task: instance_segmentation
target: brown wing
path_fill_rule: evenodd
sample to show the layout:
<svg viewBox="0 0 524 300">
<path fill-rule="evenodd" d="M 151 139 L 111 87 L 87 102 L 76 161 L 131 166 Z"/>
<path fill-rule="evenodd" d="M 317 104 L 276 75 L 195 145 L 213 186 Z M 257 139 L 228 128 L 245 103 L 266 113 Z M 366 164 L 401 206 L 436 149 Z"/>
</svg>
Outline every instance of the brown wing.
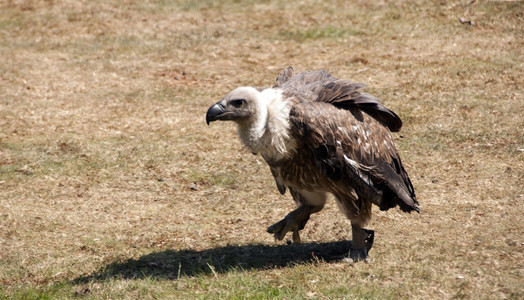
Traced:
<svg viewBox="0 0 524 300">
<path fill-rule="evenodd" d="M 379 99 L 369 94 L 358 91 L 366 85 L 348 80 L 341 80 L 331 75 L 325 70 L 303 72 L 296 75 L 292 67 L 288 67 L 282 71 L 276 80 L 274 87 L 282 88 L 287 95 L 295 97 L 303 101 L 325 102 L 330 103 L 337 107 L 349 110 L 353 108 L 364 111 L 377 120 L 389 128 L 392 132 L 396 132 L 400 130 L 402 126 L 402 121 L 395 113 L 381 104 Z"/>
<path fill-rule="evenodd" d="M 277 87 L 282 89 L 286 95 L 295 97 L 303 101 L 315 101 L 324 84 L 332 80 L 336 80 L 337 79 L 324 70 L 312 71 L 306 71 L 295 75 L 292 67 L 288 67 L 278 76 L 274 87 Z"/>
<path fill-rule="evenodd" d="M 351 82 L 350 80 L 332 80 L 324 83 L 315 101 L 320 102 L 325 102 L 330 103 L 339 108 L 347 109 L 356 108 L 365 112 L 389 128 L 393 132 L 399 132 L 402 126 L 402 122 L 399 116 L 381 104 L 379 99 L 369 94 L 358 91 L 361 88 L 365 87 L 365 84 Z"/>
<path fill-rule="evenodd" d="M 295 138 L 302 143 L 296 150 L 313 152 L 317 166 L 325 176 L 334 182 L 341 182 L 350 186 L 356 191 L 359 196 L 378 205 L 382 209 L 388 209 L 397 205 L 404 211 L 418 210 L 415 192 L 407 174 L 402 165 L 390 133 L 387 128 L 366 113 L 352 107 L 345 109 L 339 109 L 330 103 L 320 102 L 304 102 L 293 106 L 290 113 L 291 131 Z"/>
</svg>

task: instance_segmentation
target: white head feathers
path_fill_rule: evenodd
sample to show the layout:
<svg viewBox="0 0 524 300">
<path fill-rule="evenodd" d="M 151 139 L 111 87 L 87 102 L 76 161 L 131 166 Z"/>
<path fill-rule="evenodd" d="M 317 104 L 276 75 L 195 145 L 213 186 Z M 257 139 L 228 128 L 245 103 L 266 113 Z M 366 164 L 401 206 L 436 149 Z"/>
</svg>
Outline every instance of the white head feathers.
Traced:
<svg viewBox="0 0 524 300">
<path fill-rule="evenodd" d="M 253 118 L 247 122 L 238 122 L 238 133 L 241 140 L 252 152 L 261 154 L 268 158 L 271 157 L 276 159 L 286 154 L 292 147 L 292 142 L 289 135 L 289 117 L 290 105 L 283 97 L 281 90 L 269 88 L 260 92 L 256 89 L 251 87 L 239 87 L 231 93 L 240 93 L 245 96 L 249 97 L 248 101 L 252 101 L 256 107 L 253 112 Z"/>
</svg>

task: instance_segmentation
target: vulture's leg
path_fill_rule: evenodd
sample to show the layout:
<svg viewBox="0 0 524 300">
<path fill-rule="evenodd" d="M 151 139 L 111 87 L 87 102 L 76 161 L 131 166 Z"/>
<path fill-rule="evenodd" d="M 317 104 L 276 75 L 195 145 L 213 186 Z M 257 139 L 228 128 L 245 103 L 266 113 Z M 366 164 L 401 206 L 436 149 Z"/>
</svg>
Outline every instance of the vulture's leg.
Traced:
<svg viewBox="0 0 524 300">
<path fill-rule="evenodd" d="M 349 257 L 353 262 L 362 261 L 368 261 L 368 253 L 372 246 L 374 238 L 374 231 L 365 229 L 358 225 L 352 224 L 352 245 L 349 253 Z"/>
<path fill-rule="evenodd" d="M 268 233 L 273 233 L 276 240 L 282 240 L 289 231 L 293 231 L 293 243 L 300 243 L 300 238 L 299 231 L 304 228 L 309 218 L 312 213 L 320 211 L 323 207 L 301 205 L 296 209 L 288 214 L 280 221 L 268 227 L 267 230 Z"/>
<path fill-rule="evenodd" d="M 267 228 L 267 233 L 273 233 L 276 240 L 282 240 L 289 231 L 293 231 L 293 243 L 301 243 L 299 231 L 303 229 L 310 217 L 310 215 L 319 211 L 324 207 L 327 197 L 325 193 L 321 192 L 311 192 L 290 188 L 290 191 L 295 201 L 299 206 L 298 208 L 291 212 L 283 219 Z"/>
<path fill-rule="evenodd" d="M 349 252 L 349 259 L 354 262 L 359 261 L 367 261 L 368 253 L 372 246 L 374 238 L 374 231 L 365 229 L 363 227 L 371 218 L 371 202 L 360 199 L 354 192 L 345 194 L 344 197 L 337 196 L 336 199 L 340 210 L 350 219 L 352 228 L 352 239 L 351 248 Z"/>
</svg>

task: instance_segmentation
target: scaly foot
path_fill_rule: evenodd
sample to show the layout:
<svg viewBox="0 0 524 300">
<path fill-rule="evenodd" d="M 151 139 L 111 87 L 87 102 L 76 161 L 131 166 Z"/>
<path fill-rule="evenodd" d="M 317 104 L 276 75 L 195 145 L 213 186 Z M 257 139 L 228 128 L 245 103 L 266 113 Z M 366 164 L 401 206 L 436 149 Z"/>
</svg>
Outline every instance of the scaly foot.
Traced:
<svg viewBox="0 0 524 300">
<path fill-rule="evenodd" d="M 349 253 L 349 257 L 344 260 L 351 263 L 361 261 L 367 262 L 369 261 L 368 257 L 368 253 L 371 248 L 373 244 L 374 238 L 374 231 L 372 230 L 362 229 L 363 233 L 365 237 L 364 242 L 364 246 L 361 248 L 353 248 L 353 243 Z"/>
<path fill-rule="evenodd" d="M 293 231 L 293 242 L 297 244 L 301 242 L 300 237 L 299 231 L 302 230 L 309 219 L 310 213 L 309 208 L 302 206 L 289 213 L 285 218 L 278 222 L 268 227 L 267 230 L 268 233 L 273 233 L 276 240 L 282 240 L 289 231 Z"/>
</svg>

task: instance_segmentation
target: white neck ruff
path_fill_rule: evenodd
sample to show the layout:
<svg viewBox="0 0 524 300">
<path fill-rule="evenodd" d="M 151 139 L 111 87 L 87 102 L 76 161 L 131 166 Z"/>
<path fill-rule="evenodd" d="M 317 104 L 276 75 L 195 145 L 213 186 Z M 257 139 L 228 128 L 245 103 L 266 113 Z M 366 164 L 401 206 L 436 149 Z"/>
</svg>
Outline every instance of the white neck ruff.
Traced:
<svg viewBox="0 0 524 300">
<path fill-rule="evenodd" d="M 283 98 L 282 90 L 270 88 L 259 92 L 255 89 L 252 90 L 256 95 L 258 106 L 256 110 L 257 114 L 249 123 L 238 123 L 238 133 L 240 138 L 247 148 L 254 153 L 261 153 L 265 158 L 278 159 L 288 155 L 289 151 L 294 148 L 294 143 L 291 139 L 289 133 L 289 120 L 290 104 L 288 100 Z"/>
</svg>

